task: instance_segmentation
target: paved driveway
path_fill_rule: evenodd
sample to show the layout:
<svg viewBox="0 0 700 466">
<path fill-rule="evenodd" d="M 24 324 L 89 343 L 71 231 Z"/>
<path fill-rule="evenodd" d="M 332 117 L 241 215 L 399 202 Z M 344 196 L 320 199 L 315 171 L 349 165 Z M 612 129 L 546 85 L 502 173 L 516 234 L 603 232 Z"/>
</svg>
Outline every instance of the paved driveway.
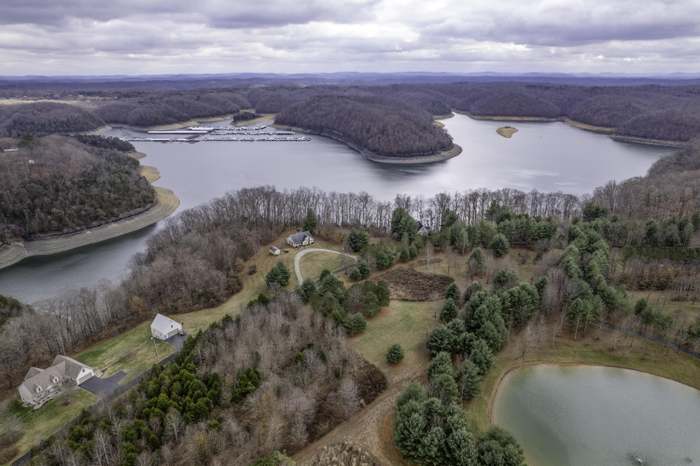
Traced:
<svg viewBox="0 0 700 466">
<path fill-rule="evenodd" d="M 167 340 L 165 341 L 169 344 L 175 349 L 175 352 L 179 352 L 182 348 L 187 337 L 187 335 L 174 335 Z"/>
<path fill-rule="evenodd" d="M 80 387 L 89 391 L 100 398 L 105 398 L 112 394 L 117 389 L 122 378 L 126 376 L 125 371 L 120 371 L 107 378 L 103 378 L 95 376 L 80 385 Z"/>
<path fill-rule="evenodd" d="M 355 261 L 357 261 L 357 257 L 343 252 L 328 249 L 318 248 L 311 248 L 307 249 L 304 249 L 300 251 L 295 255 L 294 260 L 294 269 L 298 285 L 299 283 L 300 285 L 303 281 L 300 264 L 301 259 L 307 254 L 316 252 L 320 252 L 336 254 L 345 256 L 350 258 Z"/>
</svg>

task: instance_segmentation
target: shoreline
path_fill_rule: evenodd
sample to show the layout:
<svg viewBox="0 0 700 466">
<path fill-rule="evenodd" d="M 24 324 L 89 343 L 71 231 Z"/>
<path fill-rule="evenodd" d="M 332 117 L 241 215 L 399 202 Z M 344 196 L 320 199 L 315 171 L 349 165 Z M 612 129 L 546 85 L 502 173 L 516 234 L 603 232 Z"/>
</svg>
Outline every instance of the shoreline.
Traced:
<svg viewBox="0 0 700 466">
<path fill-rule="evenodd" d="M 513 122 L 529 122 L 544 123 L 561 122 L 574 128 L 608 136 L 615 141 L 625 143 L 677 149 L 683 148 L 687 143 L 683 141 L 663 140 L 623 135 L 615 133 L 617 128 L 597 126 L 571 119 L 567 117 L 558 118 L 538 117 L 516 116 L 481 116 L 456 110 L 453 112 L 467 116 L 472 119 L 480 121 Z"/>
<path fill-rule="evenodd" d="M 50 238 L 27 241 L 18 241 L 8 245 L 0 247 L 0 270 L 7 268 L 31 257 L 54 255 L 103 242 L 144 229 L 172 215 L 180 205 L 180 201 L 173 191 L 163 187 L 153 186 L 157 196 L 156 202 L 144 211 L 92 228 Z M 151 184 L 160 179 L 160 173 L 156 167 L 141 165 L 140 170 L 141 176 L 145 177 Z M 146 154 L 134 153 L 133 158 L 143 158 Z"/>
<path fill-rule="evenodd" d="M 274 123 L 272 126 L 276 128 L 329 138 L 345 145 L 351 149 L 359 153 L 368 160 L 379 164 L 388 165 L 418 165 L 430 163 L 441 162 L 457 156 L 462 153 L 462 147 L 454 143 L 451 148 L 435 154 L 410 156 L 400 157 L 382 156 L 360 147 L 334 134 L 315 131 L 293 126 L 278 124 Z"/>
<path fill-rule="evenodd" d="M 533 360 L 512 365 L 504 370 L 498 377 L 495 382 L 488 399 L 487 408 L 487 417 L 490 425 L 496 425 L 494 417 L 494 407 L 497 396 L 507 378 L 513 375 L 516 371 L 537 366 L 579 367 L 601 367 L 627 370 L 662 378 L 700 391 L 700 384 L 694 386 L 684 382 L 660 373 L 641 369 L 632 365 L 583 362 L 574 360 L 566 361 L 557 361 L 551 358 L 543 358 L 540 360 Z"/>
</svg>

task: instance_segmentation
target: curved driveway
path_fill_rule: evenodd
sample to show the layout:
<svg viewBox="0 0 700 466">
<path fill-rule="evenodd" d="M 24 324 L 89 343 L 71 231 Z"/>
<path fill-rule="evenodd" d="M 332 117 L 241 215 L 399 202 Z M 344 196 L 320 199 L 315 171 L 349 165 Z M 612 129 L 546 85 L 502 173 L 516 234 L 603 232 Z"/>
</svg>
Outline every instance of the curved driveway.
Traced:
<svg viewBox="0 0 700 466">
<path fill-rule="evenodd" d="M 300 264 L 302 258 L 307 254 L 316 252 L 320 252 L 336 254 L 345 256 L 350 258 L 355 261 L 357 261 L 356 257 L 346 253 L 338 251 L 328 249 L 318 248 L 311 248 L 307 249 L 304 249 L 300 251 L 295 255 L 294 260 L 294 270 L 298 284 L 301 284 L 303 281 Z"/>
</svg>

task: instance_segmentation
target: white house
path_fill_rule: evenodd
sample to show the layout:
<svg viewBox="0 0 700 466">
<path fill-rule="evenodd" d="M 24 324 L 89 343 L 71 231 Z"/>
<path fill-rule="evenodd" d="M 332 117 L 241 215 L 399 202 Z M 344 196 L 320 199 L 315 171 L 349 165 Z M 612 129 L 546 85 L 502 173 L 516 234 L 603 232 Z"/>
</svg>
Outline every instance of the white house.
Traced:
<svg viewBox="0 0 700 466">
<path fill-rule="evenodd" d="M 303 231 L 290 235 L 287 239 L 287 244 L 295 248 L 301 247 L 302 246 L 306 246 L 314 243 L 314 239 L 309 231 Z"/>
<path fill-rule="evenodd" d="M 183 335 L 184 332 L 182 324 L 159 313 L 155 317 L 150 326 L 152 337 L 162 340 L 167 340 L 173 336 L 178 335 Z"/>
<path fill-rule="evenodd" d="M 95 375 L 94 369 L 71 358 L 63 355 L 57 355 L 51 366 L 45 369 L 33 367 L 29 369 L 22 384 L 18 388 L 20 397 L 25 405 L 31 406 L 36 410 L 48 401 L 61 393 L 66 385 L 79 385 L 91 378 Z"/>
<path fill-rule="evenodd" d="M 274 246 L 270 246 L 269 250 L 269 254 L 273 256 L 278 256 L 281 254 L 281 250 L 277 247 L 273 245 Z"/>
</svg>

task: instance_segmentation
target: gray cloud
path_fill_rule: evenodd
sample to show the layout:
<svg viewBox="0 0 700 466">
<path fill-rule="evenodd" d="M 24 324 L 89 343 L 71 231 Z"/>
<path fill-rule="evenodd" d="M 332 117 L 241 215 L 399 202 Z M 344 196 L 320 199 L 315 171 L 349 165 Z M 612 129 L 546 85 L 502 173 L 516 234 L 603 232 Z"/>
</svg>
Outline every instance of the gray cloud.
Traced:
<svg viewBox="0 0 700 466">
<path fill-rule="evenodd" d="M 512 0 L 350 0 L 271 0 L 264 2 L 213 0 L 116 0 L 98 3 L 93 0 L 0 0 L 0 74 L 73 74 L 260 71 L 285 72 L 350 70 L 373 71 L 427 70 L 432 71 L 601 71 L 646 73 L 684 71 L 700 72 L 700 0 L 607 0 L 534 0 L 527 2 Z"/>
</svg>

